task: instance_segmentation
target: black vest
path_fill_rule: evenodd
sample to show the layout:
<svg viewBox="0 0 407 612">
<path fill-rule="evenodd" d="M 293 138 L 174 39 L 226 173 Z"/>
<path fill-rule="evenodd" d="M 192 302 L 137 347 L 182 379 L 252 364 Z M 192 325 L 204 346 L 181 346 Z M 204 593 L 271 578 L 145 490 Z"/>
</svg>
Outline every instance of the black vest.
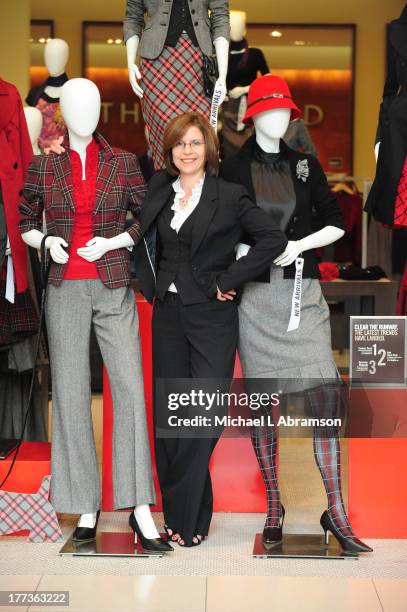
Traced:
<svg viewBox="0 0 407 612">
<path fill-rule="evenodd" d="M 172 47 L 175 47 L 181 35 L 182 31 L 186 31 L 192 43 L 196 47 L 198 47 L 198 41 L 197 41 L 187 0 L 173 0 L 171 15 L 165 45 Z"/>
<path fill-rule="evenodd" d="M 173 195 L 158 217 L 157 225 L 160 248 L 160 252 L 156 288 L 156 296 L 162 301 L 170 285 L 174 282 L 181 300 L 184 305 L 199 303 L 210 301 L 192 275 L 190 251 L 194 218 L 198 205 L 181 226 L 178 235 L 170 225 L 174 212 L 171 208 L 174 201 L 174 196 Z"/>
</svg>

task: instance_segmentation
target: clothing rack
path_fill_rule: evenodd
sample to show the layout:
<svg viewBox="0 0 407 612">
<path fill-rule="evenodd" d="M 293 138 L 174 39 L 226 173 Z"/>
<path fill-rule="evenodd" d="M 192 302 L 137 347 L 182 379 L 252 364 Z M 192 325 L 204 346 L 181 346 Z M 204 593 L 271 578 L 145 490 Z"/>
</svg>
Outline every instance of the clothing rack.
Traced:
<svg viewBox="0 0 407 612">
<path fill-rule="evenodd" d="M 368 214 L 363 210 L 369 193 L 372 186 L 372 180 L 365 177 L 351 176 L 338 173 L 328 173 L 326 176 L 329 184 L 342 182 L 347 183 L 354 183 L 355 185 L 362 184 L 364 188 L 360 192 L 362 195 L 362 229 L 361 252 L 361 268 L 367 268 L 367 244 L 368 222 Z"/>
</svg>

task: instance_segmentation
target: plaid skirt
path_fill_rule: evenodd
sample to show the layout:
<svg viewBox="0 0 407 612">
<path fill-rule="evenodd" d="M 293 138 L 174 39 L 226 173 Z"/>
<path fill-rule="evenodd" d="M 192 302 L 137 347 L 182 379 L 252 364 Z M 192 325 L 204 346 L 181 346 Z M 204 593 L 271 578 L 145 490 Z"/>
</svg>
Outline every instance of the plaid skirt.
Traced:
<svg viewBox="0 0 407 612">
<path fill-rule="evenodd" d="M 203 85 L 203 61 L 202 54 L 199 48 L 195 48 L 187 35 L 183 32 L 178 41 L 176 47 L 165 46 L 160 56 L 154 60 L 142 59 L 140 66 L 142 78 L 143 96 L 141 104 L 144 120 L 147 126 L 150 146 L 156 171 L 164 168 L 163 147 L 163 136 L 165 128 L 169 121 L 176 116 L 189 111 L 200 112 L 209 119 L 211 104 L 211 100 L 205 96 Z"/>
</svg>

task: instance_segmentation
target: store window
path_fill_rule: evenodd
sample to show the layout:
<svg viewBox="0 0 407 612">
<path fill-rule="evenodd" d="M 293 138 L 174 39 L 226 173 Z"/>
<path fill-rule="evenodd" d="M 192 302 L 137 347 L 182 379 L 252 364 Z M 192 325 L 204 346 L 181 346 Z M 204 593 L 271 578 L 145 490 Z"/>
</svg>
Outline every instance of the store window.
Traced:
<svg viewBox="0 0 407 612">
<path fill-rule="evenodd" d="M 93 81 L 98 87 L 101 93 L 102 107 L 99 129 L 111 144 L 125 149 L 140 155 L 146 151 L 146 143 L 144 133 L 144 126 L 139 100 L 133 92 L 129 83 L 126 56 L 126 49 L 123 43 L 123 29 L 122 22 L 83 22 L 83 76 Z"/>
<path fill-rule="evenodd" d="M 49 74 L 44 62 L 44 45 L 52 38 L 54 38 L 54 22 L 51 20 L 32 20 L 30 30 L 30 87 L 37 87 L 47 79 Z"/>
<path fill-rule="evenodd" d="M 264 24 L 249 24 L 247 28 L 247 39 L 250 46 L 260 48 L 263 52 L 271 72 L 281 76 L 288 82 L 296 103 L 304 114 L 304 119 L 320 160 L 326 172 L 352 174 L 354 83 L 355 44 L 356 26 L 352 25 Z"/>
</svg>

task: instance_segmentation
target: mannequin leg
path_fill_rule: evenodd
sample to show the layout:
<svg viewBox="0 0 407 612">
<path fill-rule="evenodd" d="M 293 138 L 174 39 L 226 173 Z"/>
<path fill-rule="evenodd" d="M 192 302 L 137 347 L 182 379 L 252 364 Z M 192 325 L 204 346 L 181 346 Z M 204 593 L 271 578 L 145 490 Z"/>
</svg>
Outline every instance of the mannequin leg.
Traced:
<svg viewBox="0 0 407 612">
<path fill-rule="evenodd" d="M 133 290 L 129 287 L 109 289 L 99 280 L 88 281 L 91 288 L 94 329 L 108 373 L 112 394 L 114 409 L 113 442 L 112 458 L 114 505 L 115 509 L 155 503 L 155 493 L 153 484 L 149 440 L 148 436 L 139 338 L 138 333 L 138 320 Z"/>
<path fill-rule="evenodd" d="M 49 286 L 47 290 L 46 317 L 49 342 L 52 379 L 52 463 L 51 501 L 57 512 L 80 514 L 96 512 L 100 507 L 100 493 L 99 472 L 95 448 L 92 424 L 89 355 L 89 343 L 91 324 L 91 300 L 87 287 L 86 281 L 64 281 L 59 287 Z"/>
<path fill-rule="evenodd" d="M 336 427 L 315 427 L 313 434 L 314 457 L 322 477 L 328 500 L 328 512 L 337 527 L 345 537 L 355 537 L 349 522 L 342 496 L 341 473 L 341 459 L 339 435 Z M 328 384 L 310 390 L 306 393 L 314 418 L 333 418 L 338 415 L 338 390 L 334 384 Z"/>
<path fill-rule="evenodd" d="M 282 512 L 279 486 L 278 481 L 277 467 L 276 463 L 278 450 L 278 436 L 277 427 L 264 426 L 260 427 L 251 428 L 251 437 L 252 443 L 262 474 L 266 490 L 267 502 L 267 516 L 265 524 L 265 528 L 270 527 L 278 527 L 280 524 Z"/>
</svg>

